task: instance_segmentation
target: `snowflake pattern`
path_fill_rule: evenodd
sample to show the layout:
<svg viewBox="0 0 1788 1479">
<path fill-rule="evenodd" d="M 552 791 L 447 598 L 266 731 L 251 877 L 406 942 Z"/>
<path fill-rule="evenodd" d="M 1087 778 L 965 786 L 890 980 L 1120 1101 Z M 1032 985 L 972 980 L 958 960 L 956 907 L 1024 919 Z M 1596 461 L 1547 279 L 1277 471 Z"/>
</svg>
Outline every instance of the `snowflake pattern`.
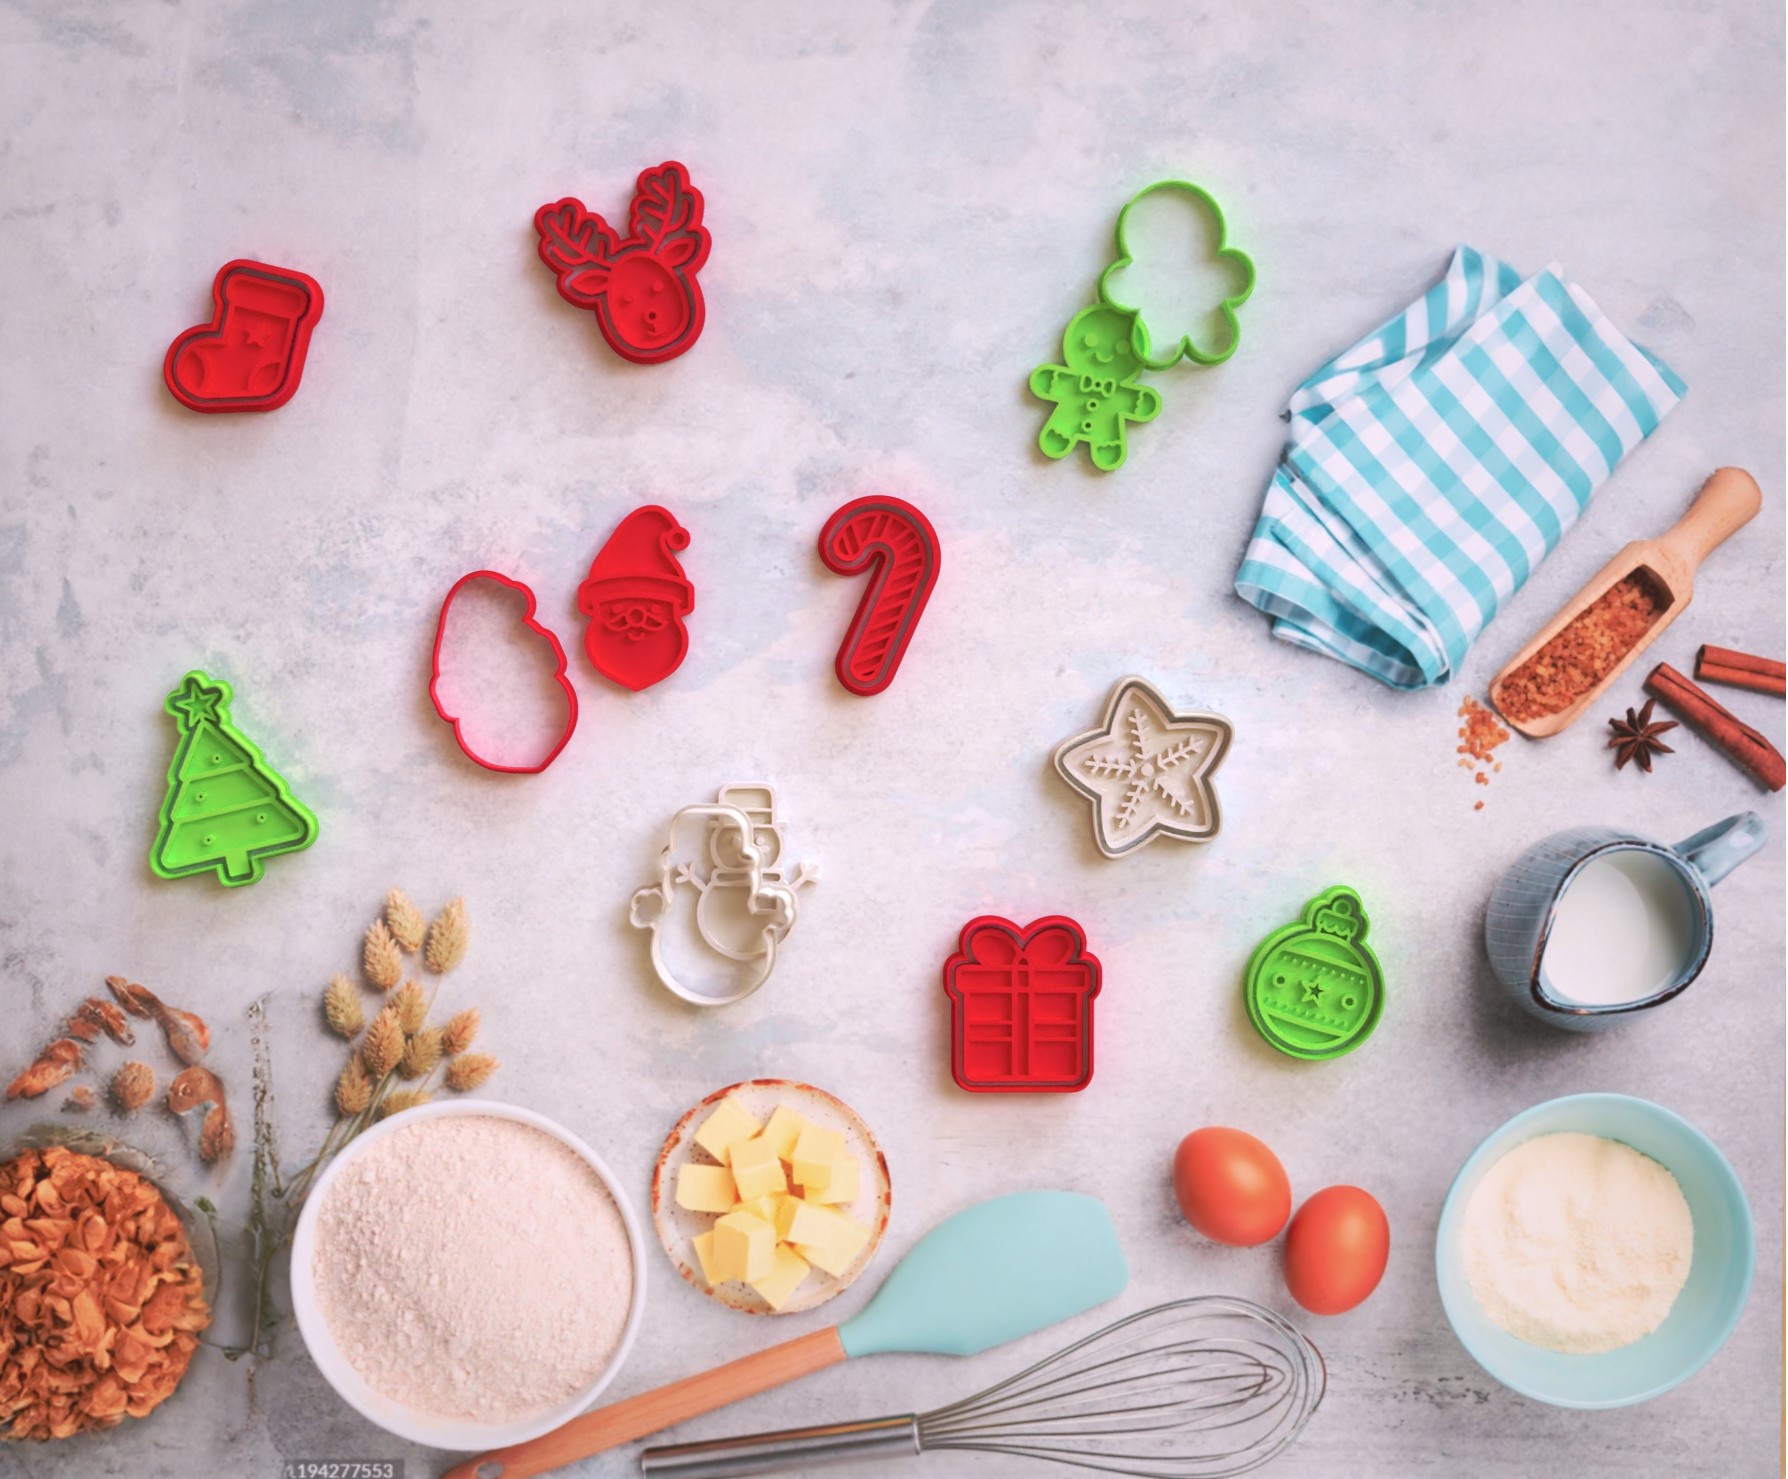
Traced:
<svg viewBox="0 0 1788 1479">
<path fill-rule="evenodd" d="M 1132 676 L 1119 682 L 1109 696 L 1101 726 L 1064 742 L 1055 753 L 1055 766 L 1066 781 L 1094 804 L 1094 840 L 1106 857 L 1122 857 L 1161 834 L 1189 841 L 1210 841 L 1220 829 L 1220 808 L 1210 780 L 1227 752 L 1234 732 L 1227 719 L 1212 713 L 1175 713 L 1150 683 Z"/>
</svg>

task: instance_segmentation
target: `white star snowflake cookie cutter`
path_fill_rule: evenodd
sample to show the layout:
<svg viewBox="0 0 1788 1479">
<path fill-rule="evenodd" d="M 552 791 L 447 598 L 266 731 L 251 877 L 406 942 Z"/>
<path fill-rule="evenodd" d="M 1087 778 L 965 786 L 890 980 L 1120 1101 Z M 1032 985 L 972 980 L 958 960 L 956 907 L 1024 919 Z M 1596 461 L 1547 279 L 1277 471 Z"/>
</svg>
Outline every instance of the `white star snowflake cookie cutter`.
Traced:
<svg viewBox="0 0 1788 1479">
<path fill-rule="evenodd" d="M 1210 842 L 1221 830 L 1221 809 L 1211 781 L 1234 739 L 1231 722 L 1217 713 L 1172 710 L 1156 688 L 1138 676 L 1121 679 L 1109 694 L 1100 726 L 1062 742 L 1053 753 L 1054 767 L 1069 785 L 1092 803 L 1094 842 L 1107 858 L 1127 856 L 1160 835 L 1190 842 Z"/>
</svg>

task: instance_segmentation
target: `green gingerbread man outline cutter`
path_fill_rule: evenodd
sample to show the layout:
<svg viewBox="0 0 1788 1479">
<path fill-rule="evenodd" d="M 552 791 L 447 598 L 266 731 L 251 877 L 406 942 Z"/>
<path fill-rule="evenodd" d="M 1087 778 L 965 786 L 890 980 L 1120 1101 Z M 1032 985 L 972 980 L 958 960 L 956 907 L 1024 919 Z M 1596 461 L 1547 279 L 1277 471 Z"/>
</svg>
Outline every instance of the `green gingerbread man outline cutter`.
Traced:
<svg viewBox="0 0 1788 1479">
<path fill-rule="evenodd" d="M 1297 922 L 1280 927 L 1260 942 L 1250 957 L 1244 979 L 1244 996 L 1250 1021 L 1269 1045 L 1287 1055 L 1309 1061 L 1327 1061 L 1353 1051 L 1371 1036 L 1382 1016 L 1385 994 L 1382 970 L 1374 952 L 1364 943 L 1371 922 L 1355 890 L 1336 884 L 1309 900 Z"/>
<path fill-rule="evenodd" d="M 1184 358 L 1204 367 L 1220 365 L 1234 354 L 1240 343 L 1239 308 L 1253 292 L 1256 271 L 1249 255 L 1227 244 L 1227 224 L 1218 202 L 1200 186 L 1178 179 L 1159 181 L 1134 194 L 1120 211 L 1115 232 L 1118 257 L 1100 272 L 1097 303 L 1077 313 L 1063 333 L 1063 363 L 1038 365 L 1029 378 L 1031 394 L 1055 406 L 1038 435 L 1039 449 L 1053 460 L 1063 459 L 1084 441 L 1095 468 L 1115 472 L 1127 458 L 1126 423 L 1152 421 L 1162 408 L 1158 391 L 1134 382 L 1144 369 L 1167 370 Z M 1115 298 L 1110 287 L 1113 275 L 1134 264 L 1127 237 L 1130 212 L 1143 199 L 1163 189 L 1184 192 L 1213 218 L 1217 257 L 1238 263 L 1242 281 L 1238 291 L 1222 299 L 1217 309 L 1228 330 L 1226 346 L 1216 350 L 1202 350 L 1190 334 L 1183 335 L 1166 357 L 1151 357 L 1149 332 L 1139 310 Z"/>
<path fill-rule="evenodd" d="M 292 795 L 283 777 L 267 763 L 260 749 L 230 722 L 233 689 L 228 682 L 193 669 L 165 699 L 163 708 L 177 722 L 180 737 L 167 772 L 168 787 L 159 813 L 158 832 L 148 860 L 156 876 L 170 880 L 215 870 L 221 884 L 232 888 L 254 883 L 263 876 L 265 858 L 308 848 L 320 831 L 316 816 Z"/>
</svg>

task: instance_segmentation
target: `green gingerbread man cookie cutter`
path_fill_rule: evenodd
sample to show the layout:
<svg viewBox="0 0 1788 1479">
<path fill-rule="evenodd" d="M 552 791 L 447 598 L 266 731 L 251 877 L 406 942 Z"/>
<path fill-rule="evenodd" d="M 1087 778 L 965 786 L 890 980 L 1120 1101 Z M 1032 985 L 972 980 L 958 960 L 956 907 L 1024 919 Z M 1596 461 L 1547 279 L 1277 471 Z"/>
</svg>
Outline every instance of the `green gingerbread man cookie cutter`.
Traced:
<svg viewBox="0 0 1788 1479">
<path fill-rule="evenodd" d="M 1282 1053 L 1305 1060 L 1322 1061 L 1339 1057 L 1364 1044 L 1379 1023 L 1384 1003 L 1384 982 L 1378 959 L 1364 941 L 1370 924 L 1357 892 L 1337 884 L 1307 903 L 1301 921 L 1276 929 L 1254 951 L 1247 966 L 1244 991 L 1249 1018 L 1264 1040 Z"/>
<path fill-rule="evenodd" d="M 1136 380 L 1145 369 L 1164 370 L 1186 359 L 1205 368 L 1223 363 L 1235 353 L 1241 336 L 1237 310 L 1251 294 L 1256 277 L 1252 259 L 1227 243 L 1227 226 L 1219 205 L 1207 191 L 1187 181 L 1168 180 L 1149 185 L 1132 197 L 1120 211 L 1115 233 L 1118 257 L 1101 272 L 1098 282 L 1099 302 L 1076 313 L 1062 336 L 1063 364 L 1044 364 L 1032 371 L 1028 385 L 1035 396 L 1055 406 L 1038 436 L 1039 449 L 1051 459 L 1063 459 L 1084 442 L 1098 471 L 1116 471 L 1127 459 L 1127 424 L 1153 420 L 1161 410 L 1160 393 Z M 1203 350 L 1189 333 L 1180 337 L 1169 355 L 1157 358 L 1150 355 L 1150 334 L 1138 308 L 1119 301 L 1112 293 L 1112 278 L 1135 262 L 1128 241 L 1130 211 L 1158 190 L 1182 192 L 1213 219 L 1217 260 L 1236 263 L 1242 280 L 1238 290 L 1222 299 L 1216 310 L 1227 328 L 1227 343 L 1219 349 Z"/>
<path fill-rule="evenodd" d="M 159 813 L 159 827 L 149 863 L 156 876 L 169 880 L 214 870 L 224 886 L 236 887 L 260 880 L 265 858 L 306 848 L 314 842 L 319 830 L 316 816 L 291 794 L 284 779 L 267 763 L 260 749 L 231 723 L 232 688 L 229 683 L 197 670 L 189 672 L 162 705 L 178 726 L 179 738 L 168 772 L 168 788 Z"/>
</svg>

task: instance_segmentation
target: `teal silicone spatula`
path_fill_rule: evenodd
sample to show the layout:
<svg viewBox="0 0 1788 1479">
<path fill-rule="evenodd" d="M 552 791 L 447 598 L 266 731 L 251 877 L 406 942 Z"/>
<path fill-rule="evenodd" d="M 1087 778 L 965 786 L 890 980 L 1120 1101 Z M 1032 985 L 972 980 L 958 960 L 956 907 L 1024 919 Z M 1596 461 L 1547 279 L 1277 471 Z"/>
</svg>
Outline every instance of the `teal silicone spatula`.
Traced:
<svg viewBox="0 0 1788 1479">
<path fill-rule="evenodd" d="M 544 1436 L 463 1462 L 447 1472 L 443 1479 L 528 1479 L 847 1360 L 884 1352 L 967 1356 L 1039 1330 L 1111 1300 L 1124 1289 L 1129 1273 L 1106 1208 L 1093 1197 L 1061 1192 L 1026 1192 L 984 1201 L 945 1220 L 914 1245 L 860 1312 L 846 1321 L 700 1374 L 581 1415 Z"/>
</svg>

